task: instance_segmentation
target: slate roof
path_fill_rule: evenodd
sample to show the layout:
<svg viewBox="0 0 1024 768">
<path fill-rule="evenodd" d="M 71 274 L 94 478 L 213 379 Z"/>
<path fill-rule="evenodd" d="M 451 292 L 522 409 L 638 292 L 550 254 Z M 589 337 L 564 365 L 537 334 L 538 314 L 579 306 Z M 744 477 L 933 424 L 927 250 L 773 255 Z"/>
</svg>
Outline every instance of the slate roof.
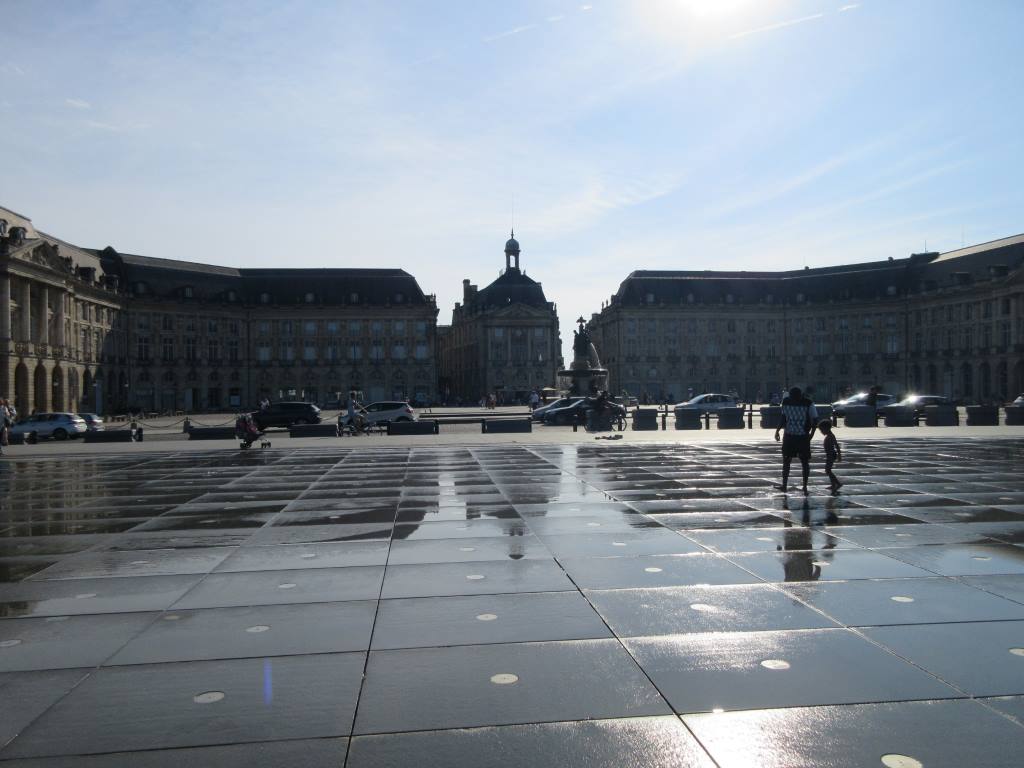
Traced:
<svg viewBox="0 0 1024 768">
<path fill-rule="evenodd" d="M 632 306 L 658 304 L 715 303 L 729 301 L 739 304 L 798 302 L 805 301 L 814 303 L 832 300 L 873 300 L 894 296 L 904 296 L 954 285 L 987 281 L 1020 269 L 1024 264 L 1024 234 L 945 253 L 915 254 L 908 258 L 789 271 L 634 271 L 622 282 L 611 303 Z"/>
<path fill-rule="evenodd" d="M 547 307 L 548 303 L 543 290 L 541 284 L 524 274 L 520 270 L 513 267 L 508 269 L 493 282 L 478 292 L 470 303 L 476 307 L 482 309 L 507 306 L 515 303 L 519 303 L 537 307 Z"/>
</svg>

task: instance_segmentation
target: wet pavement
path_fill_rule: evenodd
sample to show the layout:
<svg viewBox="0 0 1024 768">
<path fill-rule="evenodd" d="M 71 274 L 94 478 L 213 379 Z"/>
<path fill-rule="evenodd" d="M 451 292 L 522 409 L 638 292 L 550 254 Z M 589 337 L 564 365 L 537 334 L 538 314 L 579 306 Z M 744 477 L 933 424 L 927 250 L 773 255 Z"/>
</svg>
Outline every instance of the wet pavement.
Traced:
<svg viewBox="0 0 1024 768">
<path fill-rule="evenodd" d="M 816 464 L 810 496 L 773 490 L 780 469 L 776 445 L 740 439 L 731 442 L 385 447 L 125 454 L 6 459 L 0 488 L 0 766 L 157 766 L 555 766 L 1020 766 L 1024 748 L 1024 441 L 931 438 L 852 440 L 837 471 L 847 485 L 833 496 Z"/>
</svg>

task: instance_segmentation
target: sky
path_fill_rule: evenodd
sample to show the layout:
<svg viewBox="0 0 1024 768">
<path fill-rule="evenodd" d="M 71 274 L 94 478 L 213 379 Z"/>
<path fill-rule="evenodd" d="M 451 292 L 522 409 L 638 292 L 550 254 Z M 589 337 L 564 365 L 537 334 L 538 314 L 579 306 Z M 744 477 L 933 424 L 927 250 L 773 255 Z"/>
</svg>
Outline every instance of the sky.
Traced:
<svg viewBox="0 0 1024 768">
<path fill-rule="evenodd" d="M 639 269 L 785 269 L 902 257 L 924 250 L 946 250 L 1024 232 L 1024 48 L 1019 43 L 1024 7 L 1019 0 L 663 0 L 498 2 L 494 0 L 166 2 L 0 0 L 4 42 L 0 50 L 0 203 L 31 218 L 38 228 L 77 245 L 233 266 L 398 267 L 414 275 L 425 292 L 437 295 L 440 323 L 448 323 L 464 277 L 486 286 L 504 266 L 503 245 L 513 224 L 522 248 L 522 266 L 557 304 L 567 348 L 575 318 L 597 312 L 631 271 Z"/>
</svg>

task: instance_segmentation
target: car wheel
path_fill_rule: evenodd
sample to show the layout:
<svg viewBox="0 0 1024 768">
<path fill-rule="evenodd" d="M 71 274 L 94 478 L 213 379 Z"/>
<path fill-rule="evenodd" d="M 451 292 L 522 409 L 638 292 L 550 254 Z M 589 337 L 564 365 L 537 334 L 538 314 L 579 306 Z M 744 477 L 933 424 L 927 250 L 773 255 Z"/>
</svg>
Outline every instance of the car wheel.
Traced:
<svg viewBox="0 0 1024 768">
<path fill-rule="evenodd" d="M 67 439 L 68 435 L 67 431 L 62 428 L 58 428 L 53 431 L 52 436 L 53 439 L 62 441 Z"/>
</svg>

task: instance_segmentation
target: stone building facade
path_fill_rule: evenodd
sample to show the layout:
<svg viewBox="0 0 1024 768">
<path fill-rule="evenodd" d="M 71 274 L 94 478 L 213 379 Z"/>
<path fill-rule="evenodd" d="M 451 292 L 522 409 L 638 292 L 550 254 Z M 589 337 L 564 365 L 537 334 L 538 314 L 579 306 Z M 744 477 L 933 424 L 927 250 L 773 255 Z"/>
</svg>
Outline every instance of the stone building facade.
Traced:
<svg viewBox="0 0 1024 768">
<path fill-rule="evenodd" d="M 890 394 L 918 392 L 979 401 L 1010 399 L 1024 391 L 1024 235 L 943 253 L 916 254 L 905 259 L 785 272 L 638 271 L 631 273 L 588 324 L 595 343 L 610 371 L 610 389 L 674 401 L 705 392 L 734 392 L 744 399 L 761 400 L 790 386 L 811 387 L 820 402 L 879 383 Z"/>
<path fill-rule="evenodd" d="M 531 391 L 555 385 L 557 372 L 562 363 L 561 346 L 556 305 L 547 300 L 540 283 L 527 276 L 520 266 L 520 247 L 514 235 L 505 244 L 505 269 L 495 281 L 481 290 L 467 279 L 463 280 L 463 301 L 455 303 L 451 326 L 439 327 L 441 374 L 441 398 L 450 402 L 475 402 L 492 392 L 503 403 L 525 402 Z"/>
<path fill-rule="evenodd" d="M 112 247 L 99 251 L 78 248 L 36 231 L 26 218 L 0 208 L 0 220 L 7 219 L 7 232 L 0 244 L 0 301 L 7 300 L 7 312 L 0 306 L 0 321 L 10 318 L 0 335 L 7 340 L 0 389 L 17 401 L 20 412 L 59 410 L 115 412 L 131 408 L 154 411 L 228 410 L 251 407 L 262 397 L 328 402 L 355 388 L 368 400 L 397 398 L 430 402 L 436 398 L 436 299 L 423 293 L 413 276 L 399 269 L 238 269 L 117 253 Z"/>
</svg>

